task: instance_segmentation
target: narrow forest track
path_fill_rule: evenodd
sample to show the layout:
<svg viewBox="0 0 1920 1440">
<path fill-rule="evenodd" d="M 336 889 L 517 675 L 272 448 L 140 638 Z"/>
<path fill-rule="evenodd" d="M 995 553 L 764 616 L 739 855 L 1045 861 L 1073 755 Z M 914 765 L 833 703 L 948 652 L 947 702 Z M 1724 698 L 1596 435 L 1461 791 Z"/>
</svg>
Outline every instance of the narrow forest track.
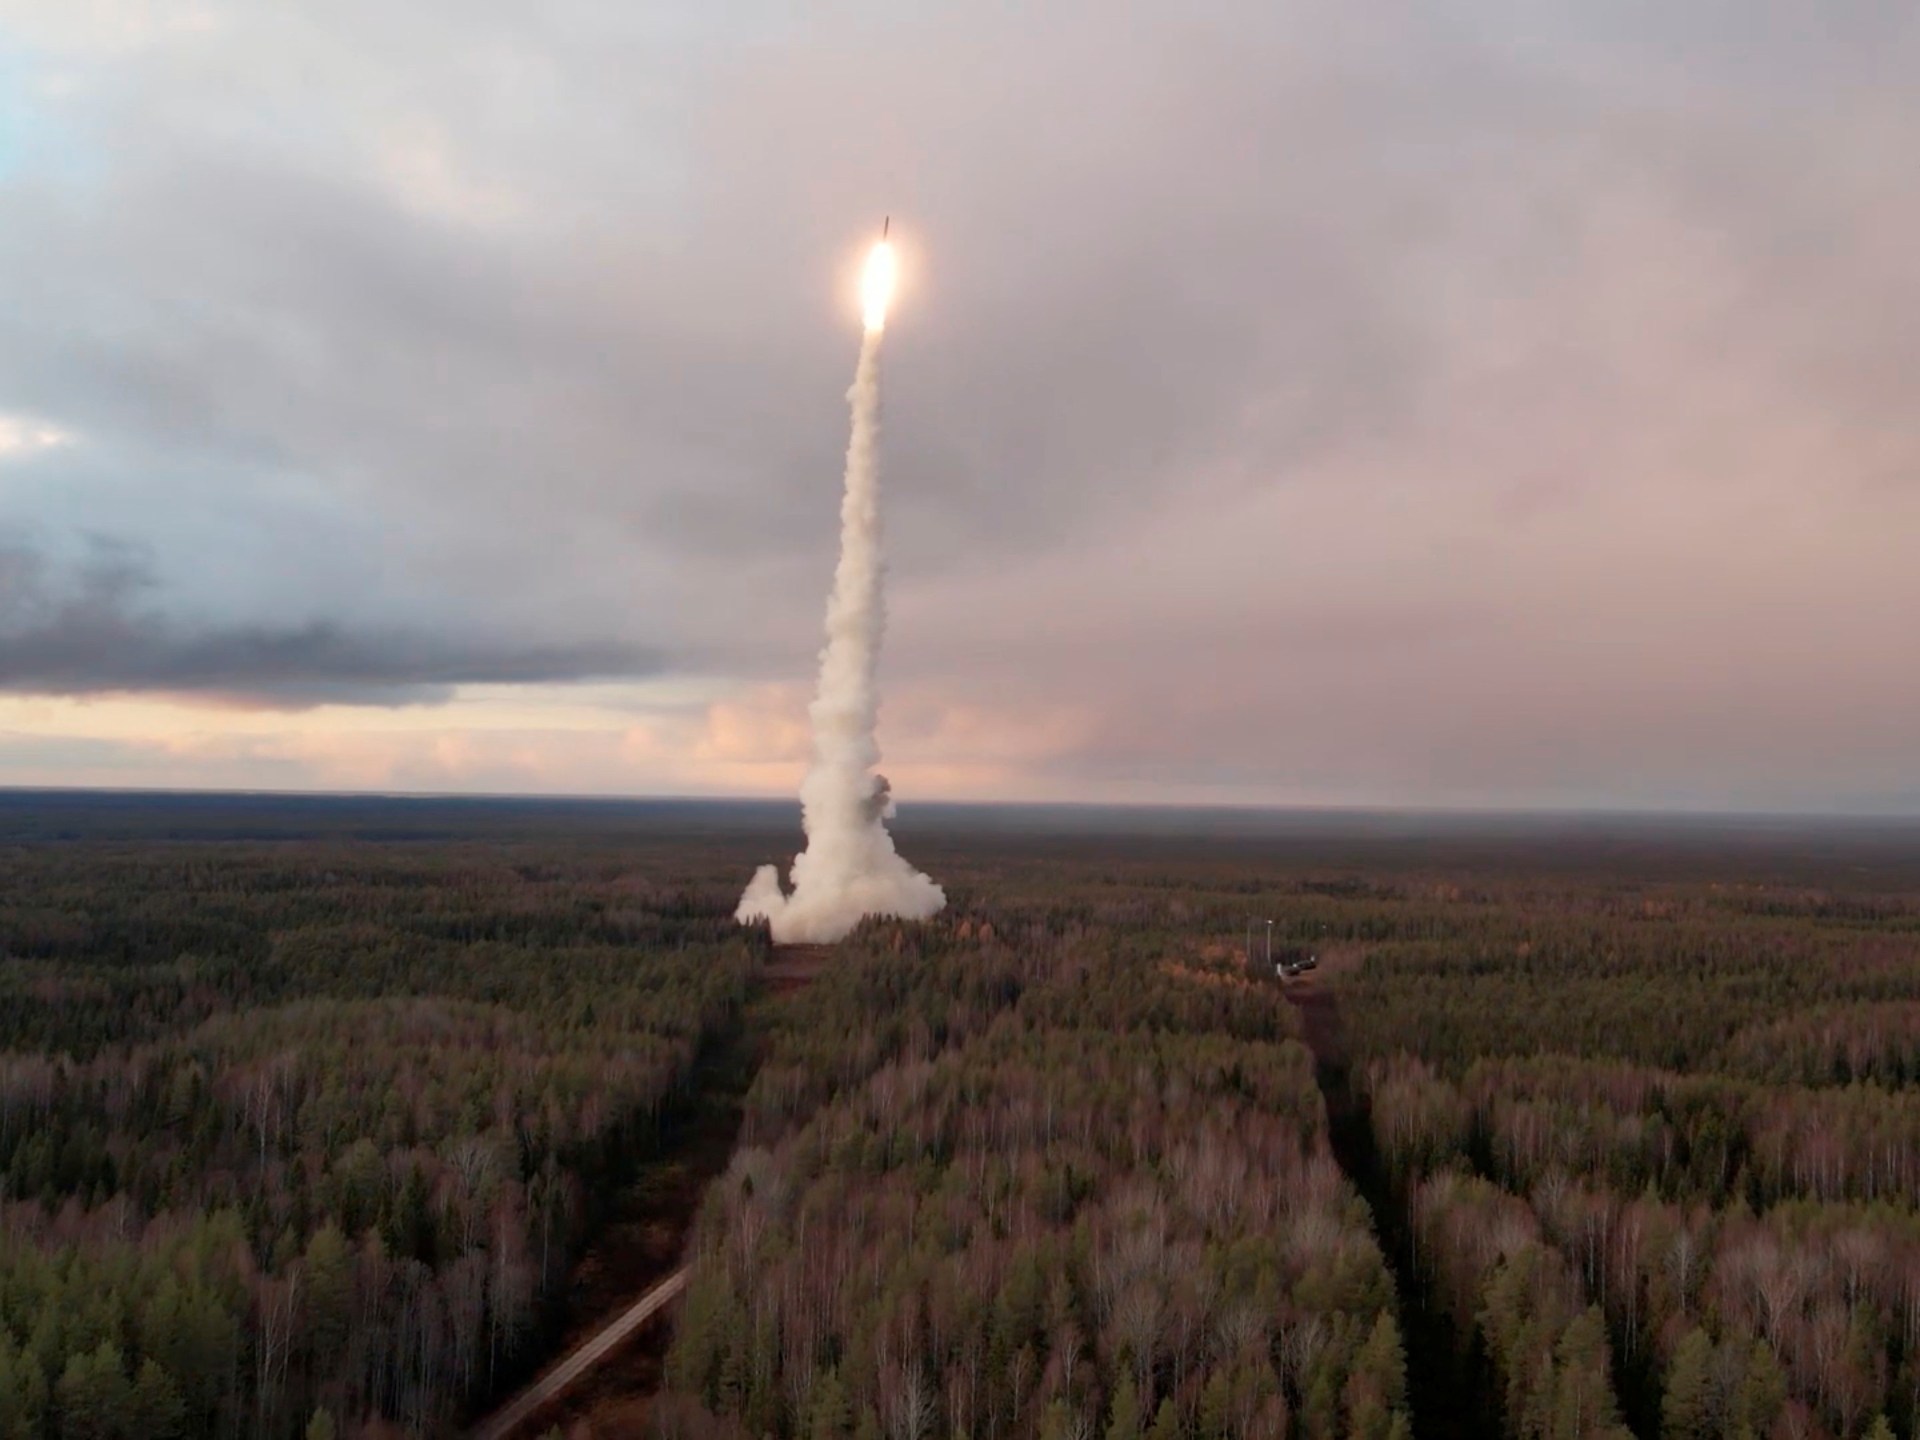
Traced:
<svg viewBox="0 0 1920 1440">
<path fill-rule="evenodd" d="M 1409 1216 L 1404 1199 L 1396 1190 L 1375 1145 L 1368 1102 L 1353 1089 L 1336 994 L 1310 977 L 1287 985 L 1286 996 L 1299 1010 L 1305 1041 L 1316 1060 L 1316 1076 L 1327 1109 L 1330 1145 L 1339 1164 L 1370 1208 L 1381 1248 L 1394 1275 L 1400 1301 L 1400 1318 L 1407 1359 L 1408 1394 L 1416 1440 L 1486 1440 L 1503 1434 L 1501 1401 L 1491 1371 L 1477 1345 L 1464 1340 L 1445 1308 L 1435 1304 L 1429 1284 L 1415 1262 Z"/>
<path fill-rule="evenodd" d="M 695 1101 L 663 1137 L 663 1155 L 623 1194 L 612 1218 L 574 1271 L 567 1308 L 577 1318 L 559 1337 L 559 1353 L 525 1389 L 466 1431 L 469 1440 L 514 1440 L 558 1426 L 564 1433 L 583 1420 L 595 1440 L 644 1434 L 647 1405 L 660 1386 L 665 1355 L 671 1342 L 670 1307 L 688 1281 L 685 1245 L 708 1185 L 728 1166 L 742 1124 L 744 1099 L 760 1060 L 750 1012 L 733 1035 L 695 1066 Z M 831 961 L 833 946 L 791 946 L 774 948 L 747 1007 L 772 1003 L 807 986 Z"/>
<path fill-rule="evenodd" d="M 472 1440 L 508 1440 L 520 1427 L 562 1396 L 579 1379 L 609 1355 L 646 1322 L 661 1311 L 684 1290 L 692 1270 L 685 1265 L 662 1280 L 624 1312 L 560 1360 L 504 1408 L 472 1433 Z"/>
</svg>

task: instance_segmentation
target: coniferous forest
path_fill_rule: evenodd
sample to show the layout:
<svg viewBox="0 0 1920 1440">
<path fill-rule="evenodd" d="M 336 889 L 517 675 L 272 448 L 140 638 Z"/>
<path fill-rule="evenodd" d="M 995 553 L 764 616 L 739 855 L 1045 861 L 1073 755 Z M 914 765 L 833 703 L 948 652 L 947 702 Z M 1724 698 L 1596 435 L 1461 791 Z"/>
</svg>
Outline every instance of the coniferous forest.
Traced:
<svg viewBox="0 0 1920 1440">
<path fill-rule="evenodd" d="M 353 1431 L 371 1417 L 418 1434 L 442 1429 L 465 1401 L 522 1374 L 552 1326 L 551 1302 L 612 1188 L 631 1178 L 704 1045 L 735 1023 L 756 962 L 754 946 L 722 913 L 723 898 L 667 859 L 640 863 L 589 843 L 363 840 L 347 835 L 129 840 L 110 816 L 79 839 L 42 838 L 0 849 L 0 1349 L 0 1437 L 274 1436 Z"/>
<path fill-rule="evenodd" d="M 742 1056 L 737 1138 L 683 1238 L 693 1268 L 646 1400 L 646 1428 L 666 1440 L 1144 1440 L 1275 1436 L 1914 1440 L 1920 1418 L 1920 835 L 1896 827 L 1209 817 L 913 812 L 901 844 L 949 888 L 950 909 L 926 925 L 870 922 L 793 992 L 765 984 L 766 937 L 729 919 L 751 864 L 791 846 L 788 815 L 745 807 L 19 797 L 0 801 L 0 1438 L 453 1435 L 552 1358 L 620 1198 L 673 1158 L 676 1120 L 716 1082 L 715 1052 Z M 1284 984 L 1265 961 L 1273 953 L 1319 964 Z"/>
</svg>

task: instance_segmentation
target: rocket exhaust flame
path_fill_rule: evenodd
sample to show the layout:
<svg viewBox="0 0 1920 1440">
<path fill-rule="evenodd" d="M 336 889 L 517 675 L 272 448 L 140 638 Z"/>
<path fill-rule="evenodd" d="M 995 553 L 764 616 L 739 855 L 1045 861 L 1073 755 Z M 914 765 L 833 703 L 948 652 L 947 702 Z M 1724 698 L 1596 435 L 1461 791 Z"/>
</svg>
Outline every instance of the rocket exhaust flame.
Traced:
<svg viewBox="0 0 1920 1440">
<path fill-rule="evenodd" d="M 892 246 L 888 240 L 883 239 L 875 244 L 866 262 L 862 282 L 862 297 L 865 330 L 875 333 L 882 331 L 896 282 L 897 266 Z"/>
<path fill-rule="evenodd" d="M 944 891 L 899 856 L 884 823 L 894 813 L 888 781 L 877 773 L 877 660 L 884 627 L 882 536 L 878 503 L 879 350 L 896 274 L 893 250 L 884 237 L 869 255 L 861 287 L 865 328 L 855 380 L 848 394 L 852 420 L 841 514 L 841 551 L 828 607 L 816 698 L 810 707 L 814 755 L 801 789 L 806 848 L 792 863 L 792 894 L 784 892 L 776 866 L 760 866 L 737 905 L 736 919 L 745 924 L 767 919 L 776 943 L 831 943 L 844 937 L 867 915 L 926 918 L 945 906 Z"/>
</svg>

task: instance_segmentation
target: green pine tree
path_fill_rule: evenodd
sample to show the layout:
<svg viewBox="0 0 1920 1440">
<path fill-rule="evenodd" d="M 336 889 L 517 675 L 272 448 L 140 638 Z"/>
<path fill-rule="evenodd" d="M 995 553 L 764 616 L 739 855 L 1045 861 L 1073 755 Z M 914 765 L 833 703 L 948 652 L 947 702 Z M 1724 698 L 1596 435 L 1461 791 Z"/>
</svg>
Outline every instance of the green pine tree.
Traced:
<svg viewBox="0 0 1920 1440">
<path fill-rule="evenodd" d="M 1332 1363 L 1324 1357 L 1318 1364 L 1313 1378 L 1306 1388 L 1302 1417 L 1303 1432 L 1313 1440 L 1332 1440 L 1340 1431 L 1339 1396 Z"/>
<path fill-rule="evenodd" d="M 1105 1440 L 1141 1440 L 1141 1413 L 1138 1393 L 1131 1374 L 1122 1376 L 1110 1403 Z"/>
<path fill-rule="evenodd" d="M 304 1440 L 336 1440 L 337 1432 L 335 1424 L 329 1412 L 322 1408 L 316 1408 L 305 1430 Z"/>
<path fill-rule="evenodd" d="M 144 1440 L 174 1440 L 186 1431 L 186 1404 L 174 1379 L 150 1357 L 142 1361 L 133 1383 L 130 1402 L 134 1434 Z"/>
<path fill-rule="evenodd" d="M 1770 1433 L 1775 1421 L 1785 1408 L 1789 1392 L 1785 1372 L 1765 1339 L 1756 1339 L 1745 1375 L 1736 1394 L 1734 1408 L 1736 1424 L 1743 1426 L 1754 1436 L 1764 1436 Z"/>
<path fill-rule="evenodd" d="M 48 1400 L 48 1388 L 45 1375 L 34 1355 L 15 1350 L 5 1329 L 0 1326 L 0 1440 L 36 1440 L 43 1432 L 42 1421 Z"/>
<path fill-rule="evenodd" d="M 1613 1390 L 1604 1319 L 1597 1308 L 1589 1308 L 1568 1325 L 1555 1351 L 1556 1384 L 1553 1429 L 1554 1440 L 1576 1440 L 1617 1425 L 1620 1416 Z"/>
<path fill-rule="evenodd" d="M 1035 1340 L 1042 1322 L 1045 1287 L 1044 1279 L 1036 1258 L 1031 1252 L 1023 1251 L 1014 1259 L 1001 1292 L 994 1324 L 997 1336 L 1009 1353 Z"/>
<path fill-rule="evenodd" d="M 1391 1309 L 1382 1312 L 1362 1352 L 1363 1359 L 1382 1377 L 1389 1405 L 1397 1412 L 1404 1410 L 1407 1404 L 1407 1380 L 1405 1347 L 1397 1319 Z"/>
<path fill-rule="evenodd" d="M 811 1404 L 811 1416 L 808 1433 L 811 1440 L 845 1440 L 852 1430 L 851 1408 L 837 1369 L 829 1368 L 816 1379 Z"/>
<path fill-rule="evenodd" d="M 1404 1409 L 1406 1394 L 1405 1358 L 1399 1330 L 1391 1311 L 1382 1311 L 1356 1355 L 1346 1388 L 1348 1419 L 1347 1434 L 1359 1440 L 1386 1440 L 1395 1414 Z"/>
<path fill-rule="evenodd" d="M 142 1351 L 154 1358 L 177 1384 L 186 1407 L 186 1429 L 192 1431 L 212 1429 L 213 1415 L 241 1358 L 239 1324 L 217 1295 L 206 1289 L 183 1287 L 170 1275 L 157 1288 L 151 1301 L 142 1309 L 139 1324 Z"/>
<path fill-rule="evenodd" d="M 353 1258 L 347 1237 L 331 1222 L 314 1232 L 305 1249 L 305 1332 L 316 1372 L 330 1376 L 345 1346 L 351 1314 Z"/>
<path fill-rule="evenodd" d="M 1216 1369 L 1211 1374 L 1202 1390 L 1199 1404 L 1198 1425 L 1200 1440 L 1227 1440 L 1231 1429 L 1231 1390 L 1227 1372 L 1223 1369 Z"/>
<path fill-rule="evenodd" d="M 385 1236 L 390 1251 L 397 1256 L 415 1259 L 430 1266 L 434 1263 L 436 1248 L 436 1227 L 426 1180 L 419 1166 L 410 1166 L 390 1216 Z"/>
<path fill-rule="evenodd" d="M 56 1398 L 61 1417 L 60 1433 L 64 1440 L 119 1440 L 132 1431 L 131 1387 L 126 1376 L 121 1351 L 109 1341 L 104 1341 L 93 1351 L 71 1357 L 56 1387 Z"/>
<path fill-rule="evenodd" d="M 1713 1346 L 1705 1331 L 1697 1327 L 1688 1332 L 1678 1344 L 1668 1371 L 1661 1409 L 1661 1440 L 1708 1440 L 1713 1427 Z"/>
</svg>

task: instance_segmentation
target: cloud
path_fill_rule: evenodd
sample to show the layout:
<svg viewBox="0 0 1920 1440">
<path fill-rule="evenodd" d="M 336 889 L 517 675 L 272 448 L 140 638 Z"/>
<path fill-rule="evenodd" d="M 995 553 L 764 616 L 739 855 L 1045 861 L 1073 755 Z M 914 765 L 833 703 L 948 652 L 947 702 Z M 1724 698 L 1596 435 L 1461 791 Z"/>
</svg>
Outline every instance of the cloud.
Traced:
<svg viewBox="0 0 1920 1440">
<path fill-rule="evenodd" d="M 0 414 L 0 463 L 12 457 L 30 457 L 39 452 L 54 449 L 72 443 L 73 437 L 55 425 L 22 417 Z"/>
<path fill-rule="evenodd" d="M 784 785 L 831 566 L 859 246 L 888 211 L 906 263 L 886 364 L 886 482 L 893 592 L 881 741 L 894 779 L 969 793 L 1451 802 L 1635 800 L 1814 804 L 1910 791 L 1920 754 L 1906 617 L 1919 612 L 1920 387 L 1908 317 L 1920 308 L 1918 32 L 1886 5 L 1577 3 L 1113 5 L 637 7 L 578 0 L 542 7 L 200 4 L 177 26 L 139 6 L 0 3 L 19 142 L 0 162 L 0 414 L 76 438 L 29 451 L 0 428 L 0 521 L 36 548 L 0 563 L 0 685 L 446 702 L 447 725 L 474 723 L 459 686 L 666 672 L 723 697 L 714 716 L 602 717 L 607 774 Z M 519 774 L 503 759 L 460 772 L 478 786 Z"/>
<path fill-rule="evenodd" d="M 328 702 L 404 703 L 439 697 L 461 683 L 535 683 L 639 675 L 655 669 L 658 663 L 638 653 L 605 646 L 551 646 L 474 642 L 395 631 L 354 633 L 324 619 L 286 628 L 233 624 L 196 628 L 170 618 L 146 603 L 156 588 L 152 572 L 135 551 L 98 541 L 70 577 L 58 577 L 46 557 L 18 542 L 0 545 L 0 690 L 41 694 L 82 694 L 131 691 L 194 692 L 262 704 L 302 706 Z"/>
</svg>

